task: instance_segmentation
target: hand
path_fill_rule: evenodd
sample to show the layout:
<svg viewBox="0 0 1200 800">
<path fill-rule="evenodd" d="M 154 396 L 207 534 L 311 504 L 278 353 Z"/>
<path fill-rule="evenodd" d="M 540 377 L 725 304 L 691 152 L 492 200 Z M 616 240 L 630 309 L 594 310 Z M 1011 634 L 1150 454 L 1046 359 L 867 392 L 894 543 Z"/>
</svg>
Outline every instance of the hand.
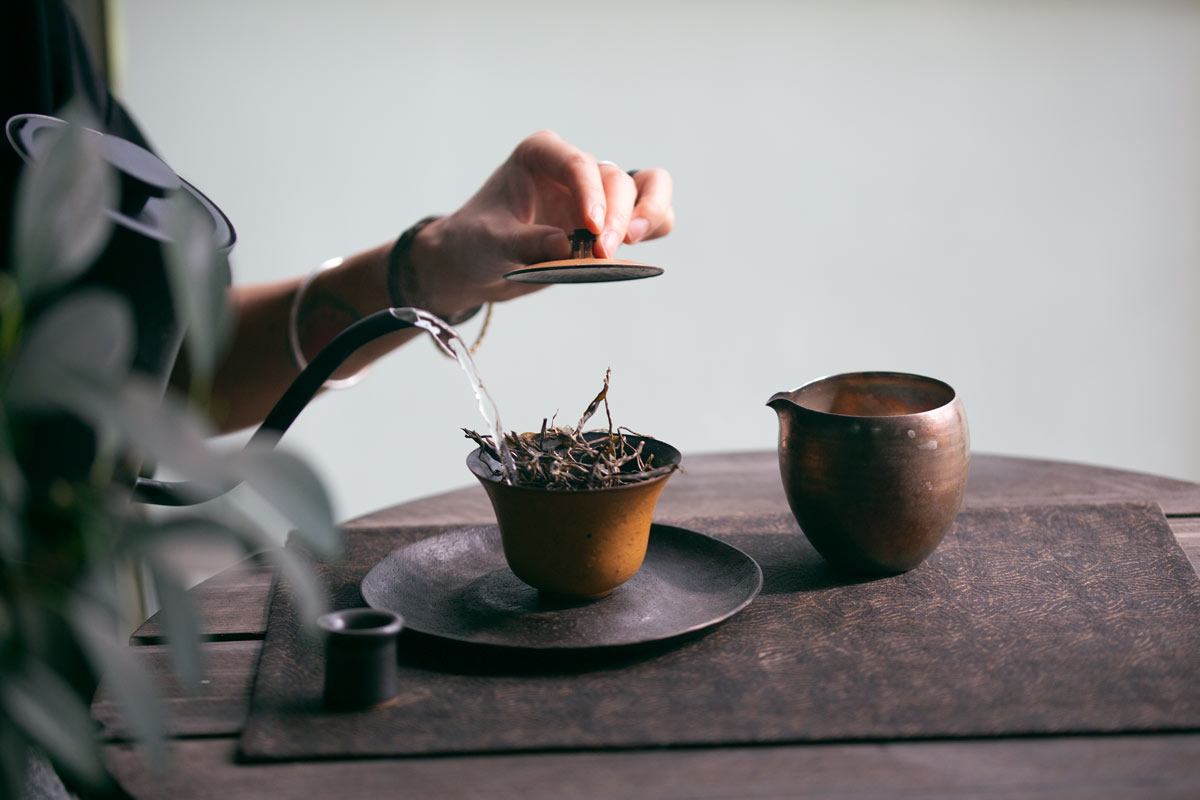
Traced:
<svg viewBox="0 0 1200 800">
<path fill-rule="evenodd" d="M 673 228 L 672 179 L 664 169 L 644 169 L 632 177 L 613 164 L 602 164 L 549 131 L 540 131 L 524 139 L 470 200 L 452 215 L 428 225 L 414 241 L 411 253 L 417 298 L 428 309 L 446 317 L 488 301 L 503 301 L 544 287 L 505 281 L 504 273 L 532 263 L 569 258 L 572 252 L 566 232 L 585 227 L 599 236 L 593 252 L 599 257 L 612 258 L 621 242 L 630 244 L 664 236 Z"/>
</svg>

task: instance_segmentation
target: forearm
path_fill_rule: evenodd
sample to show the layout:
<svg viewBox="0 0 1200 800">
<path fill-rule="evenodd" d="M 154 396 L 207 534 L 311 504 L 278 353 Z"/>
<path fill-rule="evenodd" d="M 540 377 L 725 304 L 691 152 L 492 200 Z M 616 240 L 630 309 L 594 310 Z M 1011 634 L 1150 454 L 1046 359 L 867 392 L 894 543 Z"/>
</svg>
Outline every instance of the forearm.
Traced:
<svg viewBox="0 0 1200 800">
<path fill-rule="evenodd" d="M 234 288 L 230 294 L 237 321 L 226 356 L 215 375 L 212 398 L 212 417 L 222 431 L 236 430 L 260 422 L 300 371 L 289 340 L 289 318 L 295 298 L 305 280 L 301 278 L 277 283 Z M 348 258 L 338 267 L 320 272 L 303 289 L 296 326 L 300 348 L 307 362 L 341 331 L 367 315 L 391 305 L 386 276 L 387 262 L 393 243 L 388 243 Z M 333 377 L 346 377 L 362 369 L 377 358 L 416 335 L 416 331 L 406 329 L 367 344 L 344 362 Z"/>
<path fill-rule="evenodd" d="M 611 258 L 620 242 L 644 241 L 666 235 L 674 224 L 671 177 L 662 169 L 639 170 L 634 177 L 610 162 L 599 162 L 546 130 L 527 137 L 469 200 L 453 214 L 424 226 L 393 253 L 393 241 L 349 258 L 338 267 L 321 272 L 306 284 L 305 279 L 233 290 L 232 299 L 239 320 L 227 357 L 214 378 L 213 417 L 222 430 L 235 430 L 261 420 L 299 373 L 297 362 L 310 360 L 341 331 L 368 315 L 392 305 L 422 308 L 450 321 L 484 303 L 506 301 L 543 287 L 504 280 L 506 272 L 530 264 L 569 258 L 572 249 L 565 232 L 584 226 L 599 236 L 597 253 Z M 352 374 L 416 334 L 417 330 L 404 330 L 370 343 L 345 362 L 335 378 Z M 294 358 L 289 337 L 289 316 L 298 291 L 301 295 L 296 326 L 302 358 Z"/>
</svg>

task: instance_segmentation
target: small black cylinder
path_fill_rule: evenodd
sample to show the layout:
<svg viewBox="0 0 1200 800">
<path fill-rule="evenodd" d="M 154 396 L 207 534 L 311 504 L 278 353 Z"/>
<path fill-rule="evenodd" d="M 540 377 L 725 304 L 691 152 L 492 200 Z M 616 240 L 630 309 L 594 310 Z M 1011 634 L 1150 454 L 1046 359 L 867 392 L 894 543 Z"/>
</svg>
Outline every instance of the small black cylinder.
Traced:
<svg viewBox="0 0 1200 800">
<path fill-rule="evenodd" d="M 331 710 L 350 710 L 371 708 L 392 700 L 398 693 L 397 654 L 396 641 L 404 622 L 399 615 L 392 612 L 366 608 L 357 608 L 333 612 L 318 618 L 318 626 L 326 632 L 325 662 L 324 705 Z"/>
</svg>

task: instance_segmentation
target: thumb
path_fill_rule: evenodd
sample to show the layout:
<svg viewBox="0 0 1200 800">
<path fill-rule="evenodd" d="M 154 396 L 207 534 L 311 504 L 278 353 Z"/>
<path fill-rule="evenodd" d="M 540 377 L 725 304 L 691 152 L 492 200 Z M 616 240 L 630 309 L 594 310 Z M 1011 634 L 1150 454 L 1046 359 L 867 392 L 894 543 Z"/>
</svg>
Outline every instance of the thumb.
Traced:
<svg viewBox="0 0 1200 800">
<path fill-rule="evenodd" d="M 509 258 L 516 263 L 523 265 L 535 264 L 540 262 L 566 259 L 571 256 L 571 246 L 566 234 L 562 229 L 547 225 L 522 225 L 513 235 Z"/>
</svg>

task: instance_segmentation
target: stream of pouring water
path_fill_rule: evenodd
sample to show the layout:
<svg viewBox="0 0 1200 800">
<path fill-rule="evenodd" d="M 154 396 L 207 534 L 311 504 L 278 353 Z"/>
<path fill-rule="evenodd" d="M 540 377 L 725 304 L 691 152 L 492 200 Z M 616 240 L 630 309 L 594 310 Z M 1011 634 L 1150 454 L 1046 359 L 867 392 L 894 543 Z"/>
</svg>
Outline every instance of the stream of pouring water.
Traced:
<svg viewBox="0 0 1200 800">
<path fill-rule="evenodd" d="M 457 361 L 470 382 L 480 411 L 500 455 L 502 478 L 506 484 L 512 485 L 516 471 L 515 462 L 505 440 L 497 406 L 485 387 L 467 346 L 455 329 L 430 312 L 414 309 L 392 309 L 393 314 L 428 332 L 440 348 Z"/>
</svg>

